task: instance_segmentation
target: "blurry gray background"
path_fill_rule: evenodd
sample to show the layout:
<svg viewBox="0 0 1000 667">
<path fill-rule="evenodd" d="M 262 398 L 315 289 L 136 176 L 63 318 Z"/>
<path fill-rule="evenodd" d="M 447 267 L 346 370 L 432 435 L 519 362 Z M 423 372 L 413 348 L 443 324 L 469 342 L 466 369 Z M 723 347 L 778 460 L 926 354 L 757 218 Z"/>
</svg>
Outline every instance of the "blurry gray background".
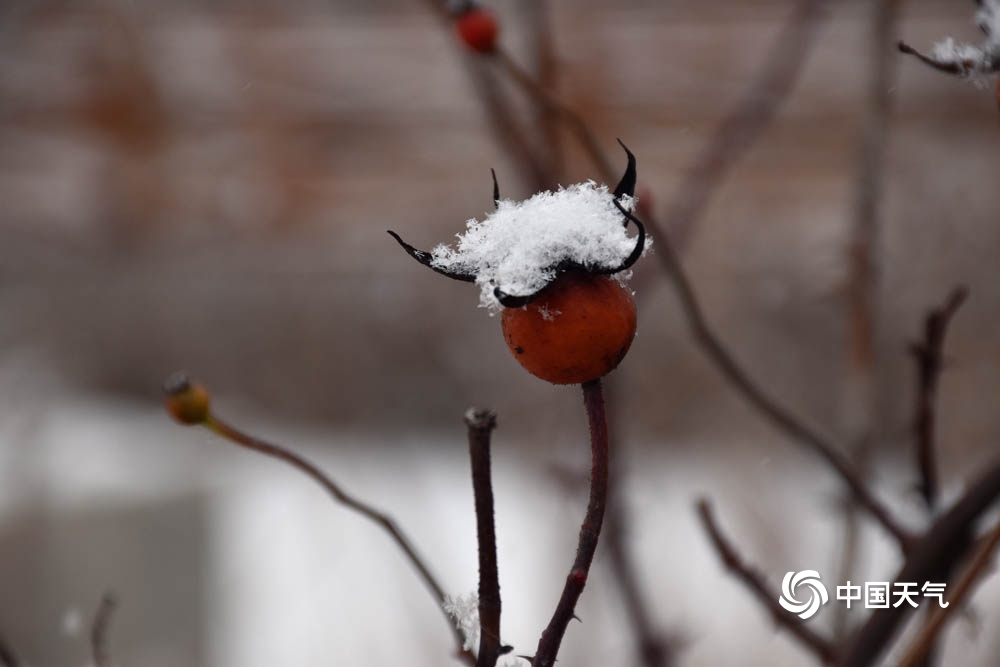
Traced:
<svg viewBox="0 0 1000 667">
<path fill-rule="evenodd" d="M 36 667 L 87 664 L 86 627 L 103 590 L 115 590 L 122 603 L 112 631 L 115 658 L 122 665 L 443 664 L 451 649 L 442 621 L 407 566 L 378 530 L 329 503 L 308 481 L 207 435 L 171 424 L 160 406 L 160 381 L 182 367 L 211 387 L 219 411 L 247 429 L 308 451 L 349 488 L 397 514 L 455 596 L 475 590 L 475 538 L 461 413 L 472 404 L 497 410 L 496 477 L 505 641 L 530 654 L 558 595 L 586 496 L 555 481 L 587 465 L 585 421 L 576 388 L 551 386 L 525 374 L 504 349 L 498 319 L 477 308 L 477 291 L 417 266 L 384 232 L 391 228 L 422 249 L 450 239 L 492 206 L 489 168 L 495 168 L 505 197 L 528 197 L 537 185 L 492 126 L 478 86 L 497 70 L 473 60 L 422 2 L 35 2 L 12 0 L 0 7 L 0 636 Z M 836 574 L 840 525 L 836 479 L 747 408 L 693 345 L 672 291 L 651 256 L 635 271 L 641 322 L 631 353 L 608 382 L 632 527 L 627 537 L 660 628 L 681 638 L 680 665 L 803 664 L 807 659 L 719 566 L 694 520 L 691 501 L 704 492 L 716 500 L 722 522 L 775 583 L 792 568 Z M 780 399 L 830 432 L 850 435 L 855 388 L 849 373 L 848 261 L 867 78 L 871 69 L 868 2 L 833 3 L 800 78 L 771 126 L 723 183 L 703 217 L 673 234 L 711 322 L 739 359 Z M 993 94 L 895 57 L 880 216 L 872 431 L 876 487 L 920 525 L 909 446 L 915 372 L 906 351 L 927 311 L 960 282 L 972 290 L 949 335 L 940 406 L 941 467 L 949 496 L 1000 439 L 1000 280 L 1000 126 Z M 560 95 L 591 123 L 606 151 L 625 168 L 614 138 L 622 137 L 639 159 L 640 196 L 661 214 L 708 136 L 747 89 L 793 2 L 504 2 L 494 3 L 505 47 L 528 69 L 539 68 L 538 29 L 550 36 L 556 62 L 549 75 Z M 602 555 L 561 655 L 566 664 L 624 664 L 633 644 Z M 903 4 L 898 35 L 923 48 L 947 35 L 976 40 L 971 3 L 919 0 Z M 945 645 L 953 665 L 996 665 L 1000 644 L 960 622 Z M 868 524 L 852 579 L 885 579 L 897 558 Z M 601 177 L 569 133 L 562 132 L 561 184 Z M 497 90 L 539 142 L 533 106 L 504 82 Z M 976 597 L 981 624 L 996 623 L 1000 590 L 988 582 Z"/>
</svg>

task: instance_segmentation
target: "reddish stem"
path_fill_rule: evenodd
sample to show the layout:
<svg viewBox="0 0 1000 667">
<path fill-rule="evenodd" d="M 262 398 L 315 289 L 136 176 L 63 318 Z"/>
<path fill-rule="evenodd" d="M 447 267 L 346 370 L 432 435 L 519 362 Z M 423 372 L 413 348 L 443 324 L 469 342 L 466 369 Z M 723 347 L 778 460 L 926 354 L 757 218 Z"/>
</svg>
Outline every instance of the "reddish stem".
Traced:
<svg viewBox="0 0 1000 667">
<path fill-rule="evenodd" d="M 601 383 L 599 379 L 582 383 L 585 405 L 588 417 L 591 437 L 592 461 L 590 495 L 587 511 L 581 527 L 576 557 L 567 579 L 561 596 L 551 620 L 541 636 L 536 654 L 532 662 L 533 667 L 552 667 L 569 622 L 574 616 L 575 607 L 585 585 L 597 546 L 605 512 L 608 489 L 609 463 L 609 443 L 604 400 Z"/>
</svg>

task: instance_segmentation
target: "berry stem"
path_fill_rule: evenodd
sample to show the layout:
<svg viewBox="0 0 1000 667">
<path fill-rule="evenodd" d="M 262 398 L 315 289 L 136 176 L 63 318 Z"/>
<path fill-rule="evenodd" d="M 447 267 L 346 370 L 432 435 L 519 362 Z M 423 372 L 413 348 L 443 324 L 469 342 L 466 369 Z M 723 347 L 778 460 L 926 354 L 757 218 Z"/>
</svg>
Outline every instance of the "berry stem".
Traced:
<svg viewBox="0 0 1000 667">
<path fill-rule="evenodd" d="M 609 466 L 609 441 L 604 398 L 600 378 L 582 383 L 585 407 L 588 416 L 591 439 L 592 461 L 590 495 L 587 511 L 581 527 L 576 557 L 565 584 L 562 594 L 549 624 L 542 634 L 532 663 L 533 667 L 552 667 L 569 622 L 574 616 L 575 607 L 585 585 L 597 546 L 605 512 L 608 490 Z"/>
</svg>

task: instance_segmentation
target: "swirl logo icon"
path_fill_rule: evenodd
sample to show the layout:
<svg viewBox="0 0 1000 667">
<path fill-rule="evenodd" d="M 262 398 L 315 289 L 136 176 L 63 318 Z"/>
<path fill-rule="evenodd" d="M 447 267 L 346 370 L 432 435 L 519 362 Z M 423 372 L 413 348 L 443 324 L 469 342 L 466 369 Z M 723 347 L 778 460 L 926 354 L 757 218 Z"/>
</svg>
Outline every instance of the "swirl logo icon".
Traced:
<svg viewBox="0 0 1000 667">
<path fill-rule="evenodd" d="M 828 601 L 828 593 L 818 572 L 813 570 L 805 570 L 798 572 L 787 572 L 783 579 L 781 589 L 782 593 L 779 599 L 779 604 L 786 610 L 796 614 L 803 620 L 809 619 L 818 612 L 819 608 Z M 809 599 L 801 602 L 795 595 L 800 586 L 809 588 Z"/>
</svg>

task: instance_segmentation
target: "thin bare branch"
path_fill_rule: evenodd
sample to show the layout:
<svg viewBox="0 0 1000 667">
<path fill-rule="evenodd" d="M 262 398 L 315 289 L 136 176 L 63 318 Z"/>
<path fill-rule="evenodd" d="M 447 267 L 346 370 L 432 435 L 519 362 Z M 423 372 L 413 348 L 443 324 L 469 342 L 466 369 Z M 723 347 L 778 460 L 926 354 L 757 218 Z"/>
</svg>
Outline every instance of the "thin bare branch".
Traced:
<svg viewBox="0 0 1000 667">
<path fill-rule="evenodd" d="M 936 505 L 938 490 L 938 476 L 935 457 L 936 400 L 940 377 L 944 364 L 944 340 L 951 320 L 968 295 L 967 287 L 959 286 L 953 290 L 945 304 L 939 308 L 933 310 L 925 317 L 923 339 L 910 347 L 917 366 L 918 382 L 917 401 L 914 420 L 916 457 L 920 478 L 919 490 L 929 509 Z"/>
<path fill-rule="evenodd" d="M 954 587 L 950 589 L 946 606 L 936 608 L 927 623 L 899 662 L 895 667 L 920 667 L 926 657 L 933 647 L 939 635 L 954 612 L 959 611 L 966 597 L 973 591 L 975 586 L 992 565 L 993 556 L 1000 541 L 1000 523 L 997 523 L 979 542 L 971 560 Z"/>
<path fill-rule="evenodd" d="M 558 65 L 553 42 L 552 8 L 550 0 L 520 0 L 518 6 L 525 18 L 526 46 L 525 50 L 531 59 L 531 68 L 535 73 L 537 81 L 547 90 L 555 90 L 558 82 Z M 541 106 L 536 111 L 536 124 L 544 146 L 544 161 L 548 171 L 558 182 L 563 166 L 563 154 L 559 131 L 559 116 L 549 108 Z"/>
<path fill-rule="evenodd" d="M 379 526 L 390 536 L 419 575 L 425 586 L 433 595 L 452 632 L 457 646 L 456 655 L 460 660 L 471 667 L 476 663 L 475 655 L 464 648 L 464 638 L 445 608 L 446 596 L 444 590 L 410 541 L 389 515 L 347 493 L 327 475 L 316 466 L 301 456 L 285 448 L 251 436 L 220 420 L 211 414 L 205 425 L 223 438 L 238 445 L 284 462 L 310 477 L 330 494 L 335 500 Z"/>
<path fill-rule="evenodd" d="M 778 605 L 778 594 L 769 589 L 764 576 L 756 567 L 745 562 L 733 545 L 722 533 L 716 522 L 711 504 L 707 499 L 700 499 L 696 506 L 699 517 L 706 532 L 724 565 L 736 578 L 742 582 L 764 608 L 769 611 L 776 624 L 784 628 L 824 664 L 831 664 L 836 656 L 836 651 L 831 642 L 821 636 L 806 625 L 795 615 Z"/>
<path fill-rule="evenodd" d="M 496 425 L 496 415 L 490 411 L 472 408 L 466 412 L 465 421 L 467 426 L 477 527 L 477 535 L 479 562 L 479 584 L 478 589 L 480 630 L 480 645 L 476 667 L 494 667 L 501 653 L 500 628 L 501 612 L 494 514 L 494 506 L 491 473 L 491 434 Z"/>
<path fill-rule="evenodd" d="M 1000 461 L 994 461 L 983 476 L 945 513 L 939 518 L 910 551 L 902 568 L 894 578 L 893 582 L 944 582 L 971 549 L 976 525 L 983 513 L 990 509 L 1000 496 Z M 840 667 L 866 667 L 876 662 L 912 609 L 909 604 L 902 604 L 897 607 L 875 609 L 864 625 L 853 634 L 836 664 Z"/>
<path fill-rule="evenodd" d="M 650 220 L 654 229 L 654 238 L 659 245 L 668 233 L 675 244 L 682 242 L 706 208 L 708 203 L 731 169 L 769 127 L 781 106 L 795 85 L 827 16 L 826 0 L 800 0 L 771 46 L 759 71 L 748 84 L 742 97 L 728 113 L 696 156 L 692 164 L 686 171 L 661 221 Z"/>
<path fill-rule="evenodd" d="M 912 535 L 898 523 L 889 510 L 874 496 L 850 462 L 834 442 L 798 419 L 793 413 L 767 394 L 735 360 L 709 326 L 692 287 L 671 244 L 664 237 L 657 248 L 656 256 L 670 277 L 696 342 L 724 376 L 757 411 L 795 440 L 803 444 L 820 456 L 841 478 L 858 501 L 900 544 L 905 552 L 914 542 Z"/>
<path fill-rule="evenodd" d="M 534 191 L 552 187 L 554 182 L 553 174 L 550 168 L 536 152 L 517 119 L 513 108 L 498 84 L 498 80 L 485 61 L 489 56 L 462 49 L 460 56 L 475 93 L 479 99 L 484 114 L 494 135 L 497 145 L 506 150 L 521 167 L 521 172 L 528 175 L 528 181 Z M 454 29 L 454 17 L 448 8 L 447 3 L 440 0 L 424 0 L 424 4 L 437 18 L 443 29 L 450 31 Z"/>
<path fill-rule="evenodd" d="M 601 380 L 597 379 L 582 384 L 585 405 L 588 417 L 591 439 L 592 460 L 590 496 L 585 517 L 581 526 L 576 557 L 566 580 L 562 594 L 550 622 L 542 634 L 532 663 L 532 667 L 553 667 L 566 629 L 575 612 L 575 606 L 585 586 L 601 532 L 607 499 L 609 472 L 609 446 L 607 422 Z"/>
<path fill-rule="evenodd" d="M 499 47 L 493 55 L 514 82 L 540 107 L 559 117 L 564 124 L 575 134 L 585 150 L 592 158 L 606 183 L 614 182 L 614 166 L 602 148 L 596 134 L 587 122 L 577 112 L 557 98 L 514 60 L 507 51 Z"/>
<path fill-rule="evenodd" d="M 91 626 L 90 639 L 92 658 L 96 667 L 111 667 L 112 663 L 111 653 L 109 647 L 109 632 L 112 619 L 117 606 L 117 601 L 113 593 L 105 593 L 102 597 Z"/>
</svg>

